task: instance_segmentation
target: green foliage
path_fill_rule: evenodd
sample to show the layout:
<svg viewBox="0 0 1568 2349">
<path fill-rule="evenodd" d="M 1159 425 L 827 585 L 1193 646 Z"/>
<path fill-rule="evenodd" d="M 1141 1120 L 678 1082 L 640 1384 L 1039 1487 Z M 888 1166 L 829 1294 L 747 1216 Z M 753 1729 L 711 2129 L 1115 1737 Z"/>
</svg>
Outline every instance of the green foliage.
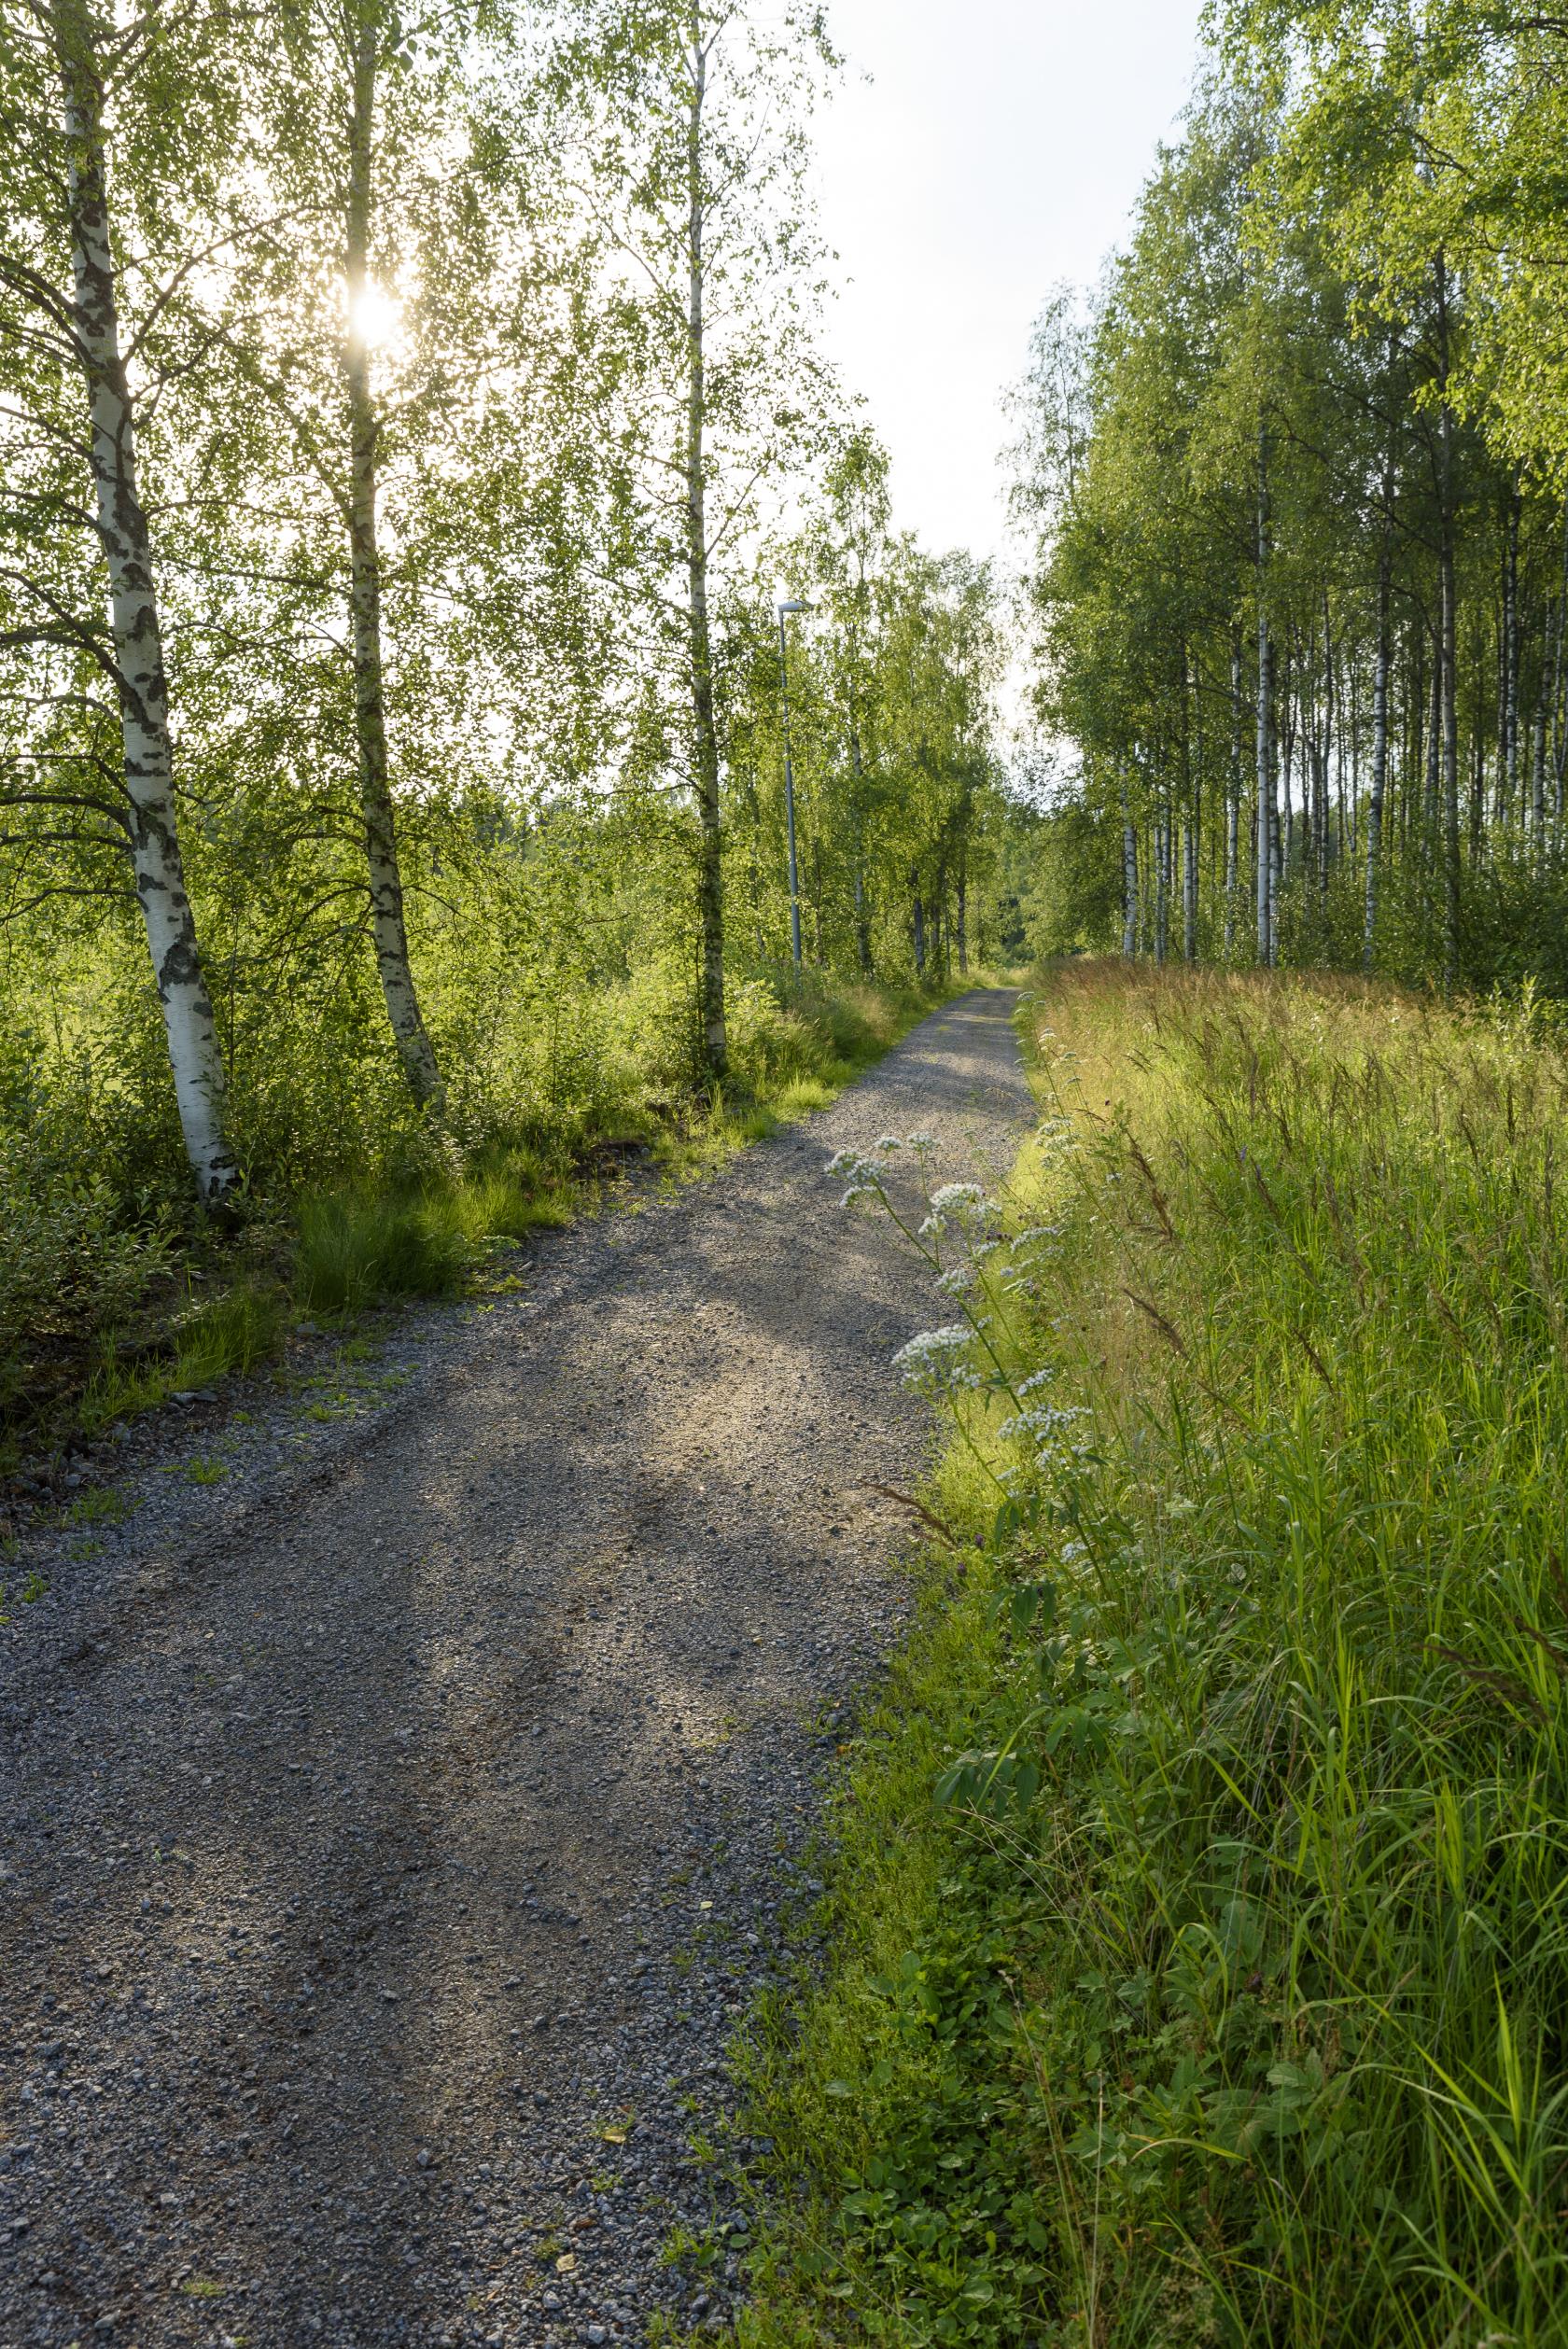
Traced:
<svg viewBox="0 0 1568 2349">
<path fill-rule="evenodd" d="M 779 2212 L 745 2342 L 1142 2343 L 1559 2342 L 1565 2296 L 1563 2029 L 1568 2011 L 1568 1586 L 1560 1554 L 1568 1415 L 1559 1155 L 1568 1063 L 1533 1014 L 1451 1015 L 1357 985 L 1139 976 L 1081 963 L 1049 975 L 1034 1019 L 1048 1118 L 1018 1169 L 1013 1212 L 1049 1232 L 1001 1337 L 1013 1381 L 1039 1372 L 1082 1433 L 1048 1442 L 981 1391 L 954 1390 L 965 1430 L 934 1498 L 987 1551 L 959 1585 L 940 1581 L 840 1808 L 835 1964 L 759 2058 L 763 2124 L 813 2190 Z"/>
<path fill-rule="evenodd" d="M 945 982 L 995 942 L 984 891 L 1004 818 L 988 753 L 995 600 L 985 574 L 889 535 L 882 452 L 838 425 L 843 406 L 814 343 L 823 260 L 810 219 L 805 123 L 835 64 L 818 10 L 655 7 L 628 39 L 623 10 L 581 0 L 549 19 L 464 1 L 412 35 L 383 0 L 357 12 L 351 52 L 321 13 L 268 0 L 247 20 L 154 10 L 121 37 L 93 10 L 46 0 L 0 35 L 6 251 L 0 255 L 0 406 L 8 496 L 0 519 L 0 1357 L 7 1405 L 95 1362 L 95 1412 L 158 1392 L 167 1369 L 142 1321 L 170 1319 L 173 1267 L 217 1246 L 193 1228 L 189 1177 L 277 1256 L 306 1198 L 305 1289 L 334 1297 L 450 1287 L 466 1251 L 567 1212 L 573 1178 L 612 1144 L 702 1124 L 723 1053 L 722 978 L 734 995 L 729 1105 L 805 1106 L 833 1081 L 777 972 L 788 944 L 772 531 L 785 511 L 807 517 L 788 559 L 833 590 L 800 636 L 799 803 L 807 958 L 824 1001 L 841 973 Z M 169 707 L 126 767 L 136 691 L 116 692 L 114 615 L 85 421 L 124 392 L 118 490 L 148 647 L 156 631 Z M 91 332 L 81 329 L 68 203 L 91 180 L 108 237 Z M 153 946 L 174 1010 L 154 986 L 144 909 L 189 902 L 177 953 Z M 693 268 L 709 291 L 700 375 L 692 320 L 656 291 Z M 690 251 L 689 167 L 705 189 L 708 237 Z M 713 510 L 690 546 L 693 491 Z"/>
<path fill-rule="evenodd" d="M 1450 991 L 1531 970 L 1555 986 L 1568 745 L 1562 400 L 1544 349 L 1560 345 L 1561 219 L 1545 171 L 1567 89 L 1563 28 L 1465 0 L 1413 9 L 1393 0 L 1332 0 L 1305 8 L 1240 0 L 1212 12 L 1228 44 L 1203 67 L 1180 140 L 1162 151 L 1092 304 L 1055 293 L 1043 312 L 1018 412 L 1015 509 L 1036 542 L 1037 707 L 1053 734 L 1070 740 L 1043 888 L 1044 939 L 1192 960 L 1368 968 Z M 1259 840 L 1271 850 L 1259 911 Z"/>
<path fill-rule="evenodd" d="M 23 1385 L 39 1350 L 54 1341 L 78 1341 L 120 1320 L 141 1300 L 170 1261 L 169 1237 L 155 1224 L 127 1223 L 106 1178 L 70 1158 L 59 1143 L 41 1145 L 27 1132 L 7 1134 L 0 1126 L 0 1227 L 6 1237 L 0 1251 L 0 1405 L 9 1400 Z"/>
</svg>

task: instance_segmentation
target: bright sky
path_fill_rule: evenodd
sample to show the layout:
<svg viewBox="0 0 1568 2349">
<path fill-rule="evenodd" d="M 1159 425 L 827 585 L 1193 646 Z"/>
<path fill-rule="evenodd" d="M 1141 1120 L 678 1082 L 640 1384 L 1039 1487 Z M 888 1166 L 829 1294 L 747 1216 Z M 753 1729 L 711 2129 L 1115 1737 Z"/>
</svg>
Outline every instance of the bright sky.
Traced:
<svg viewBox="0 0 1568 2349">
<path fill-rule="evenodd" d="M 847 382 L 868 398 L 871 420 L 891 453 L 895 517 L 935 552 L 960 543 L 982 554 L 998 551 L 1004 532 L 996 454 L 1007 434 L 1000 395 L 1024 370 L 1029 326 L 1046 290 L 1059 279 L 1092 280 L 1107 249 L 1119 239 L 1159 138 L 1169 133 L 1185 99 L 1196 57 L 1200 0 L 830 0 L 830 25 L 850 68 L 817 125 L 822 230 L 839 255 L 844 289 L 830 316 L 829 343 Z"/>
</svg>

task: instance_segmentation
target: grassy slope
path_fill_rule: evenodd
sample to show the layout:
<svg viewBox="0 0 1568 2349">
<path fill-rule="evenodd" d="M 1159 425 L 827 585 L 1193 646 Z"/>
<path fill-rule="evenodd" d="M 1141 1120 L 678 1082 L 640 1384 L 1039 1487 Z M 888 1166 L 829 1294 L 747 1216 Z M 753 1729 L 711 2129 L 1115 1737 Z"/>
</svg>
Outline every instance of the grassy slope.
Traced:
<svg viewBox="0 0 1568 2349">
<path fill-rule="evenodd" d="M 1568 1071 L 1555 1045 L 1345 984 L 1146 974 L 1080 965 L 1050 975 L 1035 1015 L 1046 1131 L 1015 1176 L 1021 1211 L 1061 1227 L 1006 1310 L 1014 1375 L 1055 1363 L 1052 1403 L 1079 1410 L 1036 1462 L 998 1432 L 1001 1401 L 964 1402 L 973 1450 L 956 1444 L 937 1482 L 948 1520 L 989 1546 L 966 1573 L 932 1560 L 919 1627 L 837 1799 L 832 1965 L 751 2048 L 758 2125 L 776 2138 L 781 2191 L 763 2244 L 747 2349 L 823 2342 L 1113 2344 L 1546 2344 L 1568 2341 L 1568 1584 L 1561 1559 L 1568 1430 L 1561 1145 Z M 1029 1762 L 1042 1783 L 1023 1809 L 987 1763 L 971 1769 L 968 1804 L 932 1808 L 938 1770 L 967 1749 Z M 1035 1521 L 1001 1534 L 985 1461 L 1017 1476 Z"/>
</svg>

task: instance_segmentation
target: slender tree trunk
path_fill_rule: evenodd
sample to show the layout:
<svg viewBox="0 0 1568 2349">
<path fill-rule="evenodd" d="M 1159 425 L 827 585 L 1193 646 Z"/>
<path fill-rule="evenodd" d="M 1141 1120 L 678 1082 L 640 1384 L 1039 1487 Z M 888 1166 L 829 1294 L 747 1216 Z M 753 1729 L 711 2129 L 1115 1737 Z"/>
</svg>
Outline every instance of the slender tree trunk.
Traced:
<svg viewBox="0 0 1568 2349">
<path fill-rule="evenodd" d="M 1267 426 L 1260 426 L 1258 451 L 1258 483 L 1256 526 L 1258 672 L 1256 728 L 1256 931 L 1258 962 L 1266 967 L 1274 960 L 1274 816 L 1273 656 L 1267 605 L 1269 542 L 1269 510 Z"/>
<path fill-rule="evenodd" d="M 1241 653 L 1239 638 L 1232 645 L 1231 664 L 1232 740 L 1225 815 L 1224 899 L 1224 946 L 1227 963 L 1234 950 L 1242 756 Z"/>
<path fill-rule="evenodd" d="M 1553 781 L 1552 823 L 1554 846 L 1560 842 L 1563 811 L 1565 764 L 1568 765 L 1568 711 L 1564 710 L 1562 689 L 1564 646 L 1568 636 L 1568 498 L 1564 499 L 1563 518 L 1563 546 L 1561 593 L 1553 670 L 1551 721 L 1553 735 Z"/>
<path fill-rule="evenodd" d="M 1162 790 L 1156 804 L 1155 860 L 1155 949 L 1156 965 L 1163 968 L 1167 960 L 1169 944 L 1169 818 L 1168 802 Z"/>
<path fill-rule="evenodd" d="M 1512 822 L 1518 796 L 1519 726 L 1519 552 L 1520 500 L 1516 479 L 1509 501 L 1505 586 L 1504 664 L 1505 668 L 1504 720 L 1505 759 L 1503 784 L 1505 825 Z"/>
<path fill-rule="evenodd" d="M 1373 968 L 1378 904 L 1379 868 L 1388 763 L 1388 706 L 1390 650 L 1391 550 L 1388 525 L 1385 520 L 1379 553 L 1377 648 L 1374 684 L 1372 782 L 1366 826 L 1364 945 L 1364 967 L 1369 972 Z M 1385 510 L 1388 502 L 1389 482 L 1385 471 Z"/>
<path fill-rule="evenodd" d="M 199 1195 L 205 1204 L 219 1202 L 237 1180 L 224 1128 L 224 1068 L 184 874 L 177 823 L 163 650 L 147 520 L 138 485 L 135 426 L 121 348 L 102 123 L 103 89 L 91 17 L 82 0 L 59 0 L 53 21 L 67 160 L 67 193 L 73 269 L 71 324 L 90 405 L 90 465 L 97 528 L 106 562 L 133 875 L 159 997 L 183 1140 Z"/>
<path fill-rule="evenodd" d="M 352 656 L 359 790 L 365 841 L 374 950 L 392 1034 L 414 1100 L 439 1107 L 444 1096 L 441 1077 L 418 1001 L 409 956 L 402 884 L 390 791 L 385 708 L 377 505 L 381 421 L 372 388 L 362 304 L 368 287 L 377 68 L 377 26 L 366 10 L 355 35 L 349 131 L 345 273 L 349 310 L 344 356 L 350 433 L 350 512 Z"/>
<path fill-rule="evenodd" d="M 749 866 L 749 890 L 753 916 L 755 951 L 759 964 L 766 958 L 763 916 L 762 820 L 755 758 L 748 762 L 746 787 L 747 806 L 749 818 L 750 837 Z"/>
<path fill-rule="evenodd" d="M 854 798 L 855 829 L 854 902 L 859 966 L 861 976 L 868 979 L 874 974 L 870 926 L 865 889 L 864 814 L 862 801 L 862 754 L 859 728 L 852 722 L 849 734 L 849 744 Z"/>
<path fill-rule="evenodd" d="M 1326 592 L 1323 598 L 1324 651 L 1323 733 L 1316 766 L 1317 818 L 1316 873 L 1321 919 L 1325 918 L 1331 852 L 1329 812 L 1329 769 L 1336 731 L 1337 713 L 1335 698 L 1336 684 L 1330 621 Z"/>
<path fill-rule="evenodd" d="M 1429 876 L 1437 864 L 1439 854 L 1443 713 L 1442 684 L 1442 630 L 1440 618 L 1434 646 L 1426 734 L 1426 755 L 1423 783 L 1421 855 L 1423 867 Z M 1424 893 L 1428 917 L 1431 912 L 1430 886 Z"/>
<path fill-rule="evenodd" d="M 689 656 L 694 777 L 699 827 L 698 899 L 701 953 L 699 1006 L 706 1071 L 711 1080 L 722 1079 L 727 1070 L 720 759 L 715 706 L 708 602 L 708 553 L 707 529 L 706 382 L 704 204 L 702 137 L 707 63 L 698 0 L 693 0 L 688 18 L 692 79 L 687 125 L 687 403 L 685 453 Z"/>
<path fill-rule="evenodd" d="M 1137 946 L 1139 881 L 1137 832 L 1132 819 L 1126 768 L 1124 763 L 1119 770 L 1119 787 L 1123 826 L 1123 914 L 1122 954 L 1125 960 L 1133 960 Z"/>
<path fill-rule="evenodd" d="M 1449 362 L 1448 286 L 1444 258 L 1439 254 L 1436 270 L 1439 331 L 1440 436 L 1440 588 L 1441 611 L 1443 847 L 1444 851 L 1444 982 L 1449 992 L 1457 985 L 1459 966 L 1460 892 L 1459 772 L 1457 702 L 1457 615 L 1454 508 L 1453 415 L 1448 396 Z"/>
<path fill-rule="evenodd" d="M 1542 869 L 1546 806 L 1546 776 L 1550 683 L 1553 656 L 1553 640 L 1560 625 L 1559 608 L 1555 598 L 1547 601 L 1542 644 L 1533 729 L 1531 832 L 1531 859 L 1535 871 Z"/>
<path fill-rule="evenodd" d="M 1201 741 L 1197 735 L 1192 712 L 1192 672 L 1184 644 L 1183 649 L 1182 750 L 1182 893 L 1183 961 L 1191 966 L 1197 959 L 1197 777 L 1201 768 Z"/>
<path fill-rule="evenodd" d="M 1357 847 L 1359 817 L 1361 717 L 1359 664 L 1352 659 L 1348 664 L 1346 692 L 1349 701 L 1349 726 L 1341 726 L 1337 756 L 1337 785 L 1341 849 L 1353 861 Z M 1350 790 L 1346 790 L 1348 761 Z"/>
<path fill-rule="evenodd" d="M 924 977 L 927 958 L 924 907 L 917 868 L 911 867 L 910 876 L 913 902 L 912 929 L 914 955 L 917 977 Z"/>
</svg>

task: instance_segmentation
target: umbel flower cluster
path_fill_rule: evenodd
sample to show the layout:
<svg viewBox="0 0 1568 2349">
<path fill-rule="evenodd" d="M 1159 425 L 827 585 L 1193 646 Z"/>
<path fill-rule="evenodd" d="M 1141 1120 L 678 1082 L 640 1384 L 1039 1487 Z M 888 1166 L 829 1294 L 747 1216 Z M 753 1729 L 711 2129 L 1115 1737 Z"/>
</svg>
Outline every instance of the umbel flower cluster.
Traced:
<svg viewBox="0 0 1568 2349">
<path fill-rule="evenodd" d="M 984 1382 L 979 1369 L 966 1359 L 974 1334 L 966 1322 L 919 1333 L 903 1346 L 893 1358 L 909 1387 L 933 1400 L 959 1391 L 981 1391 Z"/>
<path fill-rule="evenodd" d="M 1037 1225 L 1002 1237 L 1003 1205 L 975 1181 L 956 1181 L 930 1188 L 928 1168 L 935 1147 L 931 1136 L 917 1134 L 903 1138 L 884 1134 L 866 1150 L 843 1150 L 828 1162 L 826 1172 L 844 1185 L 839 1205 L 850 1209 L 866 1200 L 881 1209 L 931 1270 L 937 1289 L 958 1304 L 965 1319 L 917 1334 L 893 1357 L 908 1386 L 930 1402 L 957 1411 L 960 1397 L 991 1392 L 1014 1406 L 996 1433 L 1019 1447 L 1035 1468 L 1069 1464 L 1085 1451 L 1078 1425 L 1089 1414 L 1081 1407 L 1052 1405 L 1038 1398 L 1057 1372 L 1050 1363 L 1015 1383 L 1006 1367 L 1000 1341 L 1006 1332 L 1009 1297 L 1024 1286 L 1033 1264 L 1060 1239 L 1060 1225 Z M 911 1161 L 924 1197 L 923 1211 L 906 1209 L 889 1191 L 891 1162 L 902 1154 Z M 1071 1147 L 1071 1120 L 1045 1120 L 1039 1138 L 1047 1151 Z M 1016 1472 L 1004 1470 L 998 1480 L 1010 1489 Z"/>
</svg>

